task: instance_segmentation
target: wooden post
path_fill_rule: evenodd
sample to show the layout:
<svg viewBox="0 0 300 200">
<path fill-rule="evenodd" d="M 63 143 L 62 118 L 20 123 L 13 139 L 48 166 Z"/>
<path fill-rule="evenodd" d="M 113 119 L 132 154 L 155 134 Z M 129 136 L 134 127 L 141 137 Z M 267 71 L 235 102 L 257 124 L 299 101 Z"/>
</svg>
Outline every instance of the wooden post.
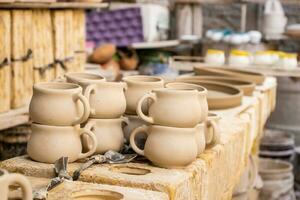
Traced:
<svg viewBox="0 0 300 200">
<path fill-rule="evenodd" d="M 0 37 L 0 43 L 2 46 L 0 49 L 0 62 L 2 63 L 0 67 L 0 112 L 5 112 L 9 110 L 10 109 L 11 93 L 11 65 L 9 64 L 11 60 L 10 58 L 11 54 L 11 16 L 10 11 L 4 10 L 0 10 L 0 28 L 1 32 Z M 5 65 L 5 59 L 7 63 Z"/>
</svg>

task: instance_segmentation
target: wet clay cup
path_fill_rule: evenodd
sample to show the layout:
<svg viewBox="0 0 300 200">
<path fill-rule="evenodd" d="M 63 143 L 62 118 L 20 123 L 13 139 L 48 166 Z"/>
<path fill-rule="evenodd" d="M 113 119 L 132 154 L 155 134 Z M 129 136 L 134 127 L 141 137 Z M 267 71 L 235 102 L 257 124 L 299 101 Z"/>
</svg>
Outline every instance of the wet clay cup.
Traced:
<svg viewBox="0 0 300 200">
<path fill-rule="evenodd" d="M 64 156 L 69 158 L 69 162 L 73 162 L 79 159 L 85 158 L 91 156 L 95 152 L 97 145 L 97 139 L 91 131 L 86 128 L 80 128 L 78 124 L 78 126 L 54 126 L 42 125 L 33 123 L 31 126 L 32 128 L 32 133 L 28 142 L 27 149 L 28 154 L 30 158 L 36 161 L 46 163 L 53 163 L 60 158 Z M 91 138 L 91 148 L 87 153 L 82 153 L 82 149 L 81 136 L 85 134 Z"/>
<path fill-rule="evenodd" d="M 160 167 L 171 168 L 181 168 L 186 166 L 195 160 L 197 156 L 198 152 L 198 146 L 195 139 L 195 135 L 197 131 L 197 128 L 178 128 L 153 125 L 148 126 L 142 126 L 135 129 L 132 133 L 130 137 L 130 143 L 134 151 L 139 154 L 146 157 L 155 165 Z M 148 136 L 146 141 L 144 150 L 140 149 L 136 144 L 135 139 L 136 136 L 142 133 L 146 133 Z"/>
<path fill-rule="evenodd" d="M 123 117 L 115 119 L 94 119 L 90 118 L 85 127 L 93 132 L 97 139 L 97 147 L 95 153 L 98 154 L 103 154 L 108 151 L 111 150 L 118 152 L 123 148 L 124 142 L 124 137 L 122 128 L 123 124 L 123 123 L 127 124 L 129 123 L 127 118 Z M 88 145 L 90 145 L 90 141 L 88 141 Z"/>
<path fill-rule="evenodd" d="M 201 117 L 200 122 L 203 122 L 207 119 L 208 111 L 207 93 L 207 89 L 199 85 L 186 83 L 174 82 L 170 82 L 165 85 L 166 88 L 183 89 L 194 89 L 198 90 L 198 94 L 199 102 L 201 105 L 201 113 L 202 113 Z"/>
<path fill-rule="evenodd" d="M 7 171 L 0 169 L 0 199 L 3 200 L 8 200 L 9 192 L 9 186 L 16 185 L 20 186 L 22 190 L 22 199 L 25 200 L 32 200 L 33 198 L 32 194 L 32 190 L 30 182 L 24 176 L 20 174 L 9 174 Z"/>
<path fill-rule="evenodd" d="M 90 107 L 87 98 L 82 95 L 82 89 L 78 84 L 66 83 L 50 82 L 48 83 L 38 83 L 34 85 L 33 90 L 33 95 L 30 104 L 29 111 L 31 119 L 35 123 L 51 125 L 58 126 L 70 126 L 82 123 L 88 119 L 90 112 Z"/>
<path fill-rule="evenodd" d="M 162 89 L 158 89 L 144 95 L 140 100 L 138 104 L 137 111 L 139 117 L 148 123 L 153 124 L 164 126 L 176 127 L 185 128 L 190 128 L 194 127 L 199 123 L 200 123 L 204 115 L 202 111 L 203 105 L 200 104 L 199 97 L 199 92 L 194 89 L 183 89 L 166 88 Z M 148 116 L 142 110 L 142 104 L 149 99 L 153 101 L 149 106 Z"/>
<path fill-rule="evenodd" d="M 140 99 L 142 97 L 147 93 L 152 91 L 154 89 L 164 88 L 164 81 L 162 78 L 153 76 L 147 76 L 137 75 L 135 76 L 130 76 L 123 78 L 123 81 L 127 84 L 127 88 L 125 92 L 126 99 L 127 105 L 126 110 L 126 114 L 128 114 L 135 115 L 137 106 Z M 147 104 L 146 102 L 143 106 L 143 111 L 147 110 Z"/>
</svg>

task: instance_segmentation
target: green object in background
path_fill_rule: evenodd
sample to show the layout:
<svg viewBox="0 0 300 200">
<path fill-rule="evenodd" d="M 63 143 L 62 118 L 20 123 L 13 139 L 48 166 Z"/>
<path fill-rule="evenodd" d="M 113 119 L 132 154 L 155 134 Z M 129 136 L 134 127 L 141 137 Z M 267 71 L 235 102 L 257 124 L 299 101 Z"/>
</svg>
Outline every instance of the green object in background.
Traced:
<svg viewBox="0 0 300 200">
<path fill-rule="evenodd" d="M 137 52 L 141 62 L 144 63 L 150 62 L 153 63 L 168 63 L 169 58 L 173 55 L 172 52 L 163 50 L 152 49 L 148 49 L 146 50 L 138 50 Z"/>
</svg>

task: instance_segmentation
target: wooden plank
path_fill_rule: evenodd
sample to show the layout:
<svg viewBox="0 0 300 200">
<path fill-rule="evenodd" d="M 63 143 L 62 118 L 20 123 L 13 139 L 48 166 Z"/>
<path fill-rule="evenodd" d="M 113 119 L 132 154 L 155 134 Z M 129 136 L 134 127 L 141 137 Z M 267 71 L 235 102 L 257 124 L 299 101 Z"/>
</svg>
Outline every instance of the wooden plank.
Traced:
<svg viewBox="0 0 300 200">
<path fill-rule="evenodd" d="M 54 51 L 54 56 L 55 60 L 63 60 L 65 57 L 65 50 L 64 39 L 65 31 L 64 24 L 64 20 L 65 14 L 64 16 L 64 11 L 60 10 L 54 10 L 56 11 L 52 11 L 52 21 L 54 37 L 53 41 Z M 56 64 L 55 67 L 55 73 L 56 77 L 62 76 L 65 72 L 63 68 L 62 68 L 60 64 Z"/>
<path fill-rule="evenodd" d="M 12 110 L 8 112 L 0 114 L 0 130 L 8 129 L 9 128 L 23 124 L 28 123 L 29 121 L 28 106 L 26 106 L 21 108 Z"/>
<path fill-rule="evenodd" d="M 293 4 L 300 5 L 300 1 L 298 0 L 280 0 L 281 3 L 286 4 Z M 265 0 L 240 0 L 243 2 L 248 3 L 252 3 L 263 4 L 267 1 Z"/>
<path fill-rule="evenodd" d="M 24 24 L 23 47 L 24 48 L 23 51 L 26 55 L 27 54 L 33 51 L 32 32 L 32 10 L 24 10 L 24 16 L 23 20 Z M 31 57 L 28 60 L 23 62 L 24 72 L 24 76 L 23 83 L 25 87 L 26 91 L 25 94 L 25 98 L 28 99 L 32 96 L 33 78 L 33 57 L 31 53 Z"/>
<path fill-rule="evenodd" d="M 169 40 L 165 41 L 149 42 L 134 43 L 130 46 L 133 48 L 138 49 L 148 49 L 163 48 L 174 47 L 180 44 L 180 41 L 178 40 Z"/>
<path fill-rule="evenodd" d="M 209 4 L 214 4 L 216 3 L 221 4 L 226 3 L 224 4 L 231 3 L 234 1 L 232 0 L 175 0 L 175 3 L 182 3 L 197 4 L 204 4 L 202 3 Z"/>
<path fill-rule="evenodd" d="M 0 28 L 1 32 L 0 37 L 0 42 L 1 46 L 0 51 L 0 62 L 3 62 L 6 58 L 8 63 L 10 62 L 11 52 L 11 18 L 10 11 L 6 11 L 2 10 L 0 12 Z M 9 64 L 7 65 L 0 66 L 0 113 L 8 111 L 10 108 L 11 85 L 11 65 Z"/>
<path fill-rule="evenodd" d="M 67 72 L 72 72 L 76 71 L 76 67 L 74 67 L 74 59 L 75 41 L 72 39 L 74 39 L 73 24 L 73 14 L 72 10 L 65 10 L 64 13 L 64 48 L 65 52 L 64 54 L 64 58 L 63 58 L 65 62 L 64 63 L 67 69 Z"/>
<path fill-rule="evenodd" d="M 51 11 L 49 10 L 44 10 L 43 14 L 44 18 L 44 22 L 43 26 L 44 32 L 44 38 L 43 42 L 44 50 L 44 64 L 52 67 L 48 67 L 47 72 L 47 81 L 51 81 L 51 80 L 55 79 L 55 67 L 50 65 L 54 63 L 53 38 L 53 29 L 51 15 Z"/>
<path fill-rule="evenodd" d="M 11 107 L 14 108 L 18 108 L 24 106 L 26 102 L 26 88 L 24 84 L 24 71 L 22 57 L 26 54 L 24 51 L 24 45 L 23 41 L 24 33 L 24 11 L 22 10 L 12 10 L 12 65 L 12 84 Z"/>
<path fill-rule="evenodd" d="M 81 72 L 79 71 L 84 71 L 85 62 L 86 62 L 85 43 L 85 36 L 86 32 L 85 27 L 85 12 L 81 10 L 74 10 L 73 13 L 73 33 L 75 46 L 74 49 L 75 53 L 75 57 L 74 66 L 76 66 L 76 71 Z"/>
<path fill-rule="evenodd" d="M 45 8 L 52 9 L 66 9 L 70 8 L 75 9 L 84 9 L 103 8 L 107 8 L 109 4 L 107 3 L 103 3 L 85 2 L 65 2 L 45 3 L 39 3 L 19 2 L 16 2 L 12 3 L 0 3 L 0 8 L 17 9 L 17 8 L 24 9 L 24 8 L 37 9 Z"/>
</svg>

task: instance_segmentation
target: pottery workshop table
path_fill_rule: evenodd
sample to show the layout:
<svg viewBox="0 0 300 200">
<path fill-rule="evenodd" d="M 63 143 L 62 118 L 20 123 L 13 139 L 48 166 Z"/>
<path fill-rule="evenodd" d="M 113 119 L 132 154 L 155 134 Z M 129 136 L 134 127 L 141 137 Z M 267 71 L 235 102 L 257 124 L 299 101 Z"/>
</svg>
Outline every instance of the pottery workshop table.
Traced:
<svg viewBox="0 0 300 200">
<path fill-rule="evenodd" d="M 184 169 L 167 169 L 155 167 L 147 163 L 134 163 L 114 165 L 95 165 L 83 172 L 79 180 L 83 182 L 111 185 L 155 191 L 167 194 L 171 200 L 194 200 L 231 199 L 233 190 L 239 179 L 242 172 L 247 164 L 249 153 L 255 153 L 255 149 L 261 136 L 263 127 L 267 118 L 275 107 L 276 79 L 269 77 L 262 86 L 258 86 L 253 97 L 244 97 L 242 105 L 236 108 L 231 109 L 214 111 L 223 117 L 220 121 L 221 137 L 221 143 L 212 148 L 206 150 L 198 159 Z M 27 157 L 23 156 L 4 161 L 0 164 L 0 168 L 4 168 L 11 172 L 18 172 L 28 176 L 50 178 L 54 176 L 53 165 L 34 162 Z M 80 166 L 80 163 L 73 163 L 68 166 L 68 171 L 71 173 Z"/>
</svg>

